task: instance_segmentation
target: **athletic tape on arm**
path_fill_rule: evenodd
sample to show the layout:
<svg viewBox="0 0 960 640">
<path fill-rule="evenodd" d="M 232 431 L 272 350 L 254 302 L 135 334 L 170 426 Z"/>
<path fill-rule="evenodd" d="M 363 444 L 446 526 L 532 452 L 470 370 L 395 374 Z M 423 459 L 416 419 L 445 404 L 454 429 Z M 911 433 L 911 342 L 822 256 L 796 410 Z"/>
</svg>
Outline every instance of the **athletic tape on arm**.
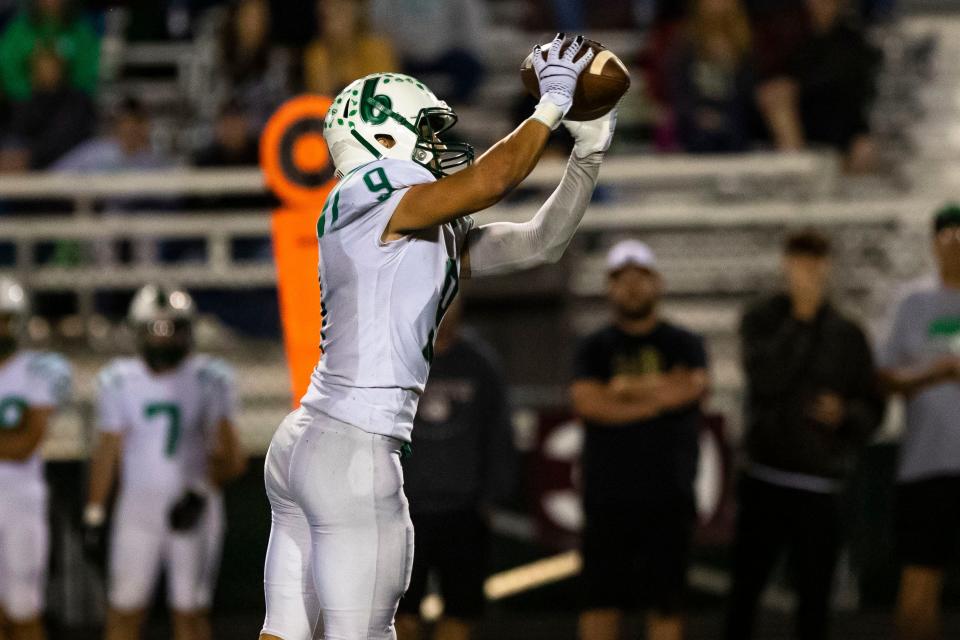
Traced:
<svg viewBox="0 0 960 640">
<path fill-rule="evenodd" d="M 471 276 L 497 275 L 529 268 L 558 261 L 575 233 L 590 201 L 598 176 L 602 155 L 598 153 L 581 159 L 571 156 L 560 184 L 530 221 L 523 223 L 500 222 L 487 224 L 472 229 L 467 237 Z"/>
</svg>

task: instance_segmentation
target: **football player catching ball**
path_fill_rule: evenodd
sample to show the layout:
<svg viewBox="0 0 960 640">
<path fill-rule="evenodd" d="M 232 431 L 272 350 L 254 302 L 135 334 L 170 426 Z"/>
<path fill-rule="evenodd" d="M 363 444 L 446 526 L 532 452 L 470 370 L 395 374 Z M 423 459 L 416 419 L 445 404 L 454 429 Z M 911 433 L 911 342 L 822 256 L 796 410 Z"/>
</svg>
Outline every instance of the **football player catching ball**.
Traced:
<svg viewBox="0 0 960 640">
<path fill-rule="evenodd" d="M 322 625 L 325 640 L 394 640 L 394 614 L 410 578 L 414 538 L 402 481 L 401 453 L 410 441 L 413 419 L 429 370 L 437 328 L 463 277 L 502 274 L 558 261 L 573 236 L 590 201 L 616 122 L 615 110 L 594 121 L 566 122 L 578 79 L 593 57 L 592 50 L 575 59 L 584 39 L 559 36 L 548 46 L 546 59 L 537 46 L 533 59 L 542 97 L 531 117 L 475 161 L 471 146 L 443 140 L 458 118 L 452 110 L 417 79 L 399 74 L 375 74 L 354 81 L 335 98 L 326 118 L 324 135 L 340 180 L 328 197 L 318 220 L 323 352 L 300 407 L 282 422 L 272 440 L 265 466 L 265 482 L 272 509 L 272 527 L 265 567 L 266 617 L 260 640 L 310 640 Z M 561 183 L 529 222 L 475 225 L 469 215 L 498 203 L 534 169 L 552 132 L 563 122 L 576 142 Z"/>
</svg>

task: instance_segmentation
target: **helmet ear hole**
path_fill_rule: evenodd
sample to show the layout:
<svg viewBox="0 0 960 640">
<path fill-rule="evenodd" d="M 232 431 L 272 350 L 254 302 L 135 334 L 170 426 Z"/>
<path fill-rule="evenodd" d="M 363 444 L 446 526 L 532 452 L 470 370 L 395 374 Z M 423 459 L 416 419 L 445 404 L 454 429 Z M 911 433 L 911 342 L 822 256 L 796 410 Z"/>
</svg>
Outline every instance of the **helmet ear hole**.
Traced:
<svg viewBox="0 0 960 640">
<path fill-rule="evenodd" d="M 376 134 L 375 138 L 380 144 L 389 149 L 395 146 L 396 142 L 393 136 L 386 134 Z"/>
</svg>

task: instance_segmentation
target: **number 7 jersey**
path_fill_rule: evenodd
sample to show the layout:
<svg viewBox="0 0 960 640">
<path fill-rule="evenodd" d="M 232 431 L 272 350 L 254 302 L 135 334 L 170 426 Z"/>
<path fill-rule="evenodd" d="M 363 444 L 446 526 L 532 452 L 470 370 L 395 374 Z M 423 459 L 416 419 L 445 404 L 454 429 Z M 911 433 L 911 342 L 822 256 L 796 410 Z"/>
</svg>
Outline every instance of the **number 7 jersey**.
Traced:
<svg viewBox="0 0 960 640">
<path fill-rule="evenodd" d="M 383 159 L 362 165 L 344 177 L 328 197 L 317 223 L 322 314 L 321 357 L 301 404 L 369 432 L 409 441 L 416 408 L 428 376 L 437 327 L 459 289 L 459 269 L 465 238 L 473 223 L 469 217 L 418 232 L 388 243 L 382 241 L 383 234 L 399 202 L 411 186 L 436 180 L 427 169 L 411 161 Z"/>
<path fill-rule="evenodd" d="M 159 374 L 152 372 L 141 358 L 128 357 L 115 359 L 102 369 L 98 378 L 97 427 L 100 431 L 122 435 L 121 492 L 129 505 L 146 510 L 147 514 L 166 514 L 167 509 L 190 486 L 207 478 L 208 457 L 215 445 L 216 428 L 221 421 L 234 419 L 236 401 L 232 370 L 221 360 L 202 354 L 189 355 L 176 369 Z"/>
</svg>

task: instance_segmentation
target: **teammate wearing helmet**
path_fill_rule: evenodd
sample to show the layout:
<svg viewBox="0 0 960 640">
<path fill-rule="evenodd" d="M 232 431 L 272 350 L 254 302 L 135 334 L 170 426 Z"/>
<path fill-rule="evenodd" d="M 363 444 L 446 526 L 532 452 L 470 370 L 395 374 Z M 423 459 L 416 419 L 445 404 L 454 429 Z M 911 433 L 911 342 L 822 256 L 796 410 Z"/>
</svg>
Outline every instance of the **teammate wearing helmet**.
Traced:
<svg viewBox="0 0 960 640">
<path fill-rule="evenodd" d="M 593 57 L 589 52 L 574 60 L 583 38 L 574 39 L 561 55 L 562 33 L 550 44 L 546 61 L 537 46 L 533 59 L 543 96 L 531 117 L 472 164 L 473 148 L 442 139 L 457 120 L 454 112 L 417 79 L 397 74 L 374 74 L 355 81 L 333 100 L 323 133 L 341 181 L 329 196 L 318 219 L 323 352 L 301 406 L 278 427 L 267 456 L 264 476 L 274 518 L 265 566 L 266 618 L 260 639 L 305 640 L 314 638 L 321 619 L 326 640 L 394 640 L 394 617 L 399 599 L 409 583 L 414 536 L 402 487 L 401 451 L 411 439 L 412 421 L 429 369 L 437 327 L 457 292 L 460 277 L 510 272 L 558 260 L 570 241 L 589 202 L 616 121 L 613 113 L 592 122 L 565 122 L 576 142 L 562 182 L 531 221 L 521 224 L 495 223 L 476 227 L 468 215 L 497 203 L 533 170 L 550 136 L 570 107 L 578 76 Z"/>
<path fill-rule="evenodd" d="M 99 439 L 91 464 L 88 500 L 83 516 L 88 540 L 97 541 L 105 521 L 105 506 L 119 465 L 120 485 L 114 513 L 109 558 L 107 640 L 133 640 L 140 637 L 140 629 L 162 567 L 166 571 L 175 640 L 208 640 L 211 636 L 208 614 L 219 561 L 224 525 L 224 510 L 219 487 L 243 472 L 245 462 L 234 427 L 235 393 L 232 371 L 225 362 L 193 351 L 194 304 L 187 291 L 149 284 L 138 291 L 130 307 L 129 320 L 136 333 L 139 356 L 116 358 L 99 373 L 97 424 Z"/>
<path fill-rule="evenodd" d="M 21 336 L 28 313 L 28 303 L 24 289 L 12 279 L 0 277 L 0 637 L 15 640 L 41 640 L 44 636 L 42 621 L 48 554 L 47 491 L 39 449 L 52 413 L 67 400 L 70 384 L 70 367 L 60 355 L 20 349 Z"/>
</svg>

